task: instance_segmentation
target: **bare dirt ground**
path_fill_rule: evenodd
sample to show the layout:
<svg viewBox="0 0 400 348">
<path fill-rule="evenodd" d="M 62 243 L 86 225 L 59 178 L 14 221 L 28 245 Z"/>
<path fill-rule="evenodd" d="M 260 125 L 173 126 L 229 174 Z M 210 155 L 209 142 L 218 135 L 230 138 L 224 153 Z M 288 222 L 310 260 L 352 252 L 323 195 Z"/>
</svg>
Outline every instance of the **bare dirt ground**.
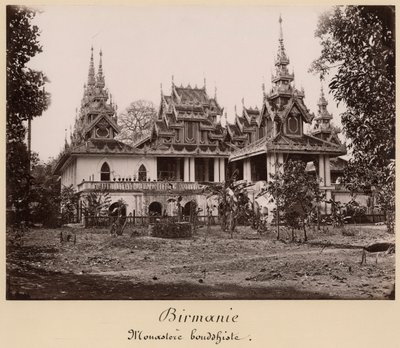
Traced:
<svg viewBox="0 0 400 348">
<path fill-rule="evenodd" d="M 210 234 L 206 235 L 206 227 L 200 228 L 191 239 L 172 240 L 150 237 L 147 229 L 126 230 L 122 236 L 112 237 L 106 229 L 82 229 L 74 228 L 52 229 L 32 229 L 25 233 L 21 246 L 7 244 L 7 299 L 67 300 L 92 299 L 101 300 L 204 299 L 388 299 L 394 285 L 395 275 L 395 254 L 381 255 L 376 265 L 374 255 L 367 255 L 367 264 L 360 265 L 362 251 L 360 247 L 376 242 L 387 241 L 394 242 L 395 236 L 385 233 L 386 226 L 347 226 L 342 229 L 330 229 L 323 231 L 309 231 L 309 240 L 306 244 L 289 242 L 289 233 L 282 228 L 282 236 L 286 241 L 277 241 L 275 230 L 261 236 L 248 227 L 239 227 L 233 238 L 221 231 L 219 226 L 213 226 Z M 60 243 L 60 231 L 64 233 L 76 233 L 76 245 L 72 241 Z"/>
</svg>

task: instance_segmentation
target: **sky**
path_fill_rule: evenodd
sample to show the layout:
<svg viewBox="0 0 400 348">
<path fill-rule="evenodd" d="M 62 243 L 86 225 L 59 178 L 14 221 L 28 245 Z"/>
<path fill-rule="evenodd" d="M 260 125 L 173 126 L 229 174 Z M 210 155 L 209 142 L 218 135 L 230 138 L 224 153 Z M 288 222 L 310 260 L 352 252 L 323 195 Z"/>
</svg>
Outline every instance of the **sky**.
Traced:
<svg viewBox="0 0 400 348">
<path fill-rule="evenodd" d="M 279 27 L 278 19 L 281 14 L 285 49 L 290 60 L 289 70 L 294 70 L 296 88 L 305 88 L 305 103 L 310 110 L 316 114 L 321 85 L 319 77 L 308 72 L 312 61 L 318 57 L 321 49 L 318 39 L 314 37 L 319 15 L 330 8 L 305 6 L 277 7 L 255 5 L 209 6 L 60 6 L 42 6 L 34 21 L 41 31 L 40 40 L 44 50 L 30 61 L 30 67 L 42 70 L 50 80 L 45 89 L 51 93 L 51 105 L 43 114 L 32 121 L 32 150 L 38 152 L 41 160 L 46 161 L 51 157 L 56 157 L 63 147 L 66 131 L 69 140 L 70 127 L 73 127 L 76 110 L 80 106 L 84 84 L 87 80 L 91 46 L 93 45 L 96 73 L 98 65 L 100 48 L 103 53 L 103 70 L 105 75 L 106 85 L 118 106 L 118 112 L 122 112 L 132 101 L 145 98 L 159 106 L 161 83 L 164 94 L 169 95 L 172 76 L 176 85 L 203 86 L 205 78 L 208 94 L 213 97 L 217 88 L 217 100 L 227 113 L 228 121 L 233 122 L 235 104 L 239 114 L 242 109 L 242 98 L 246 107 L 262 106 L 262 82 L 268 91 L 271 86 L 271 76 L 278 47 Z M 323 86 L 329 103 L 328 109 L 334 116 L 333 123 L 340 126 L 340 112 L 328 91 L 326 81 Z"/>
</svg>

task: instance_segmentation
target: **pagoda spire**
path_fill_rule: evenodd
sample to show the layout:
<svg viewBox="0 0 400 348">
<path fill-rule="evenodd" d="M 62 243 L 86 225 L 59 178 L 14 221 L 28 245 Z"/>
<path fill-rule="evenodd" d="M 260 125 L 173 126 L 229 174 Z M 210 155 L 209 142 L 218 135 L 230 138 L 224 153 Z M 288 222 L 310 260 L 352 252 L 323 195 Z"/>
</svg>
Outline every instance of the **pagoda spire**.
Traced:
<svg viewBox="0 0 400 348">
<path fill-rule="evenodd" d="M 101 88 L 104 88 L 105 86 L 105 82 L 103 73 L 102 60 L 102 50 L 100 50 L 99 57 L 100 55 L 99 64 L 97 79 L 97 86 Z"/>
<path fill-rule="evenodd" d="M 327 107 L 328 103 L 325 97 L 324 90 L 323 91 L 322 80 L 321 82 L 320 97 L 318 101 L 318 115 L 316 119 L 317 120 L 324 120 L 322 119 L 328 120 L 330 120 L 334 117 L 328 112 Z"/>
<path fill-rule="evenodd" d="M 94 86 L 95 84 L 95 71 L 94 67 L 93 50 L 93 45 L 91 48 L 91 56 L 90 60 L 88 76 L 88 80 L 87 85 L 90 86 Z"/>
<path fill-rule="evenodd" d="M 317 117 L 315 117 L 315 123 L 313 128 L 312 133 L 315 136 L 327 137 L 332 133 L 333 129 L 330 123 L 333 117 L 331 113 L 328 112 L 327 107 L 328 103 L 325 97 L 323 87 L 321 83 L 320 97 L 318 101 L 318 110 Z"/>
<path fill-rule="evenodd" d="M 294 74 L 290 74 L 288 68 L 289 62 L 289 58 L 287 57 L 284 45 L 282 23 L 282 18 L 280 14 L 279 19 L 279 36 L 278 40 L 279 42 L 277 55 L 275 61 L 275 72 L 272 76 L 272 81 L 275 86 L 273 88 L 276 93 L 279 93 L 279 91 L 284 91 L 289 92 L 290 88 L 290 84 L 294 79 Z"/>
<path fill-rule="evenodd" d="M 281 65 L 286 66 L 289 64 L 289 60 L 286 54 L 284 44 L 283 35 L 282 22 L 282 18 L 280 14 L 279 19 L 279 44 L 276 62 L 275 63 L 276 66 Z"/>
</svg>

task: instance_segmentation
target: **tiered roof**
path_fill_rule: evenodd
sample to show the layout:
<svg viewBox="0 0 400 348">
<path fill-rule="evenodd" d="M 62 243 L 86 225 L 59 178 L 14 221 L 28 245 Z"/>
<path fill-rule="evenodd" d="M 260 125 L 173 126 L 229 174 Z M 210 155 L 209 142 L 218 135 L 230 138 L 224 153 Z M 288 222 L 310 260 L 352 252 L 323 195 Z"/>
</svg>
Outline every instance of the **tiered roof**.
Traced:
<svg viewBox="0 0 400 348">
<path fill-rule="evenodd" d="M 119 132 L 119 128 L 117 124 L 117 107 L 112 101 L 110 93 L 105 87 L 105 78 L 103 73 L 102 56 L 102 51 L 100 51 L 100 56 L 97 76 L 95 72 L 93 54 L 93 47 L 92 47 L 89 67 L 87 84 L 84 85 L 84 91 L 80 109 L 75 121 L 74 131 L 71 137 L 71 145 L 74 147 L 92 138 L 107 139 L 113 139 Z M 100 131 L 95 132 L 98 127 Z"/>
<path fill-rule="evenodd" d="M 102 56 L 101 50 L 100 55 L 98 71 L 96 76 L 94 65 L 93 50 L 92 46 L 89 66 L 87 83 L 84 86 L 84 91 L 79 112 L 76 116 L 74 128 L 70 138 L 70 144 L 66 141 L 64 150 L 60 155 L 56 166 L 55 173 L 59 173 L 63 166 L 67 163 L 74 157 L 80 154 L 104 154 L 111 153 L 119 155 L 122 154 L 133 154 L 142 153 L 142 151 L 131 147 L 115 139 L 120 130 L 117 124 L 117 107 L 112 101 L 112 97 L 105 85 L 105 78 L 103 73 Z"/>
<path fill-rule="evenodd" d="M 314 116 L 306 106 L 304 102 L 304 89 L 299 90 L 294 87 L 294 73 L 289 73 L 289 59 L 284 48 L 282 29 L 282 19 L 279 17 L 280 31 L 278 51 L 275 63 L 275 72 L 271 78 L 272 86 L 271 90 L 267 93 L 263 84 L 263 103 L 260 110 L 248 108 L 243 105 L 243 111 L 242 116 L 235 115 L 235 124 L 227 127 L 232 141 L 236 141 L 241 149 L 234 150 L 229 159 L 233 161 L 272 151 L 274 152 L 307 153 L 313 154 L 322 153 L 332 156 L 338 156 L 346 153 L 345 146 L 340 143 L 339 139 L 331 137 L 321 137 L 317 131 L 311 135 L 305 135 L 304 130 L 304 123 L 312 124 Z M 326 112 L 326 101 L 322 94 L 318 104 L 319 108 L 317 122 L 322 124 L 331 115 Z M 249 137 L 246 133 L 254 132 L 255 136 Z M 245 144 L 238 141 L 247 138 Z"/>
<path fill-rule="evenodd" d="M 333 117 L 331 113 L 328 112 L 327 108 L 328 102 L 326 101 L 322 85 L 321 87 L 321 93 L 320 98 L 318 102 L 318 114 L 316 118 L 315 117 L 315 122 L 311 132 L 313 136 L 338 144 L 341 143 L 337 135 L 338 131 L 331 125 L 331 121 Z"/>
<path fill-rule="evenodd" d="M 136 146 L 145 150 L 147 154 L 170 155 L 183 155 L 192 154 L 210 156 L 215 155 L 228 156 L 228 148 L 224 142 L 226 133 L 220 122 L 223 113 L 223 109 L 217 101 L 216 97 L 212 98 L 208 96 L 205 84 L 202 88 L 187 86 L 188 87 L 176 86 L 172 81 L 171 94 L 167 95 L 161 94 L 161 101 L 158 115 L 151 128 L 151 132 L 137 142 Z"/>
</svg>

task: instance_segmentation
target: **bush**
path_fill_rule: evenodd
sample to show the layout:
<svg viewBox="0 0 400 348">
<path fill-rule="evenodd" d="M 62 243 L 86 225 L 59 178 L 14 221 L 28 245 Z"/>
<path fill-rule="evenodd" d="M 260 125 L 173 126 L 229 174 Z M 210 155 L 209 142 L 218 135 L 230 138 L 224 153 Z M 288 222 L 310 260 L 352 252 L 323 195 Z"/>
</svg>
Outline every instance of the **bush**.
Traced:
<svg viewBox="0 0 400 348">
<path fill-rule="evenodd" d="M 192 236 L 191 224 L 186 222 L 180 222 L 162 221 L 153 225 L 152 232 L 152 237 L 167 238 L 188 238 Z"/>
<path fill-rule="evenodd" d="M 356 234 L 356 230 L 351 228 L 343 228 L 342 231 L 342 235 L 345 236 L 355 236 Z"/>
</svg>

